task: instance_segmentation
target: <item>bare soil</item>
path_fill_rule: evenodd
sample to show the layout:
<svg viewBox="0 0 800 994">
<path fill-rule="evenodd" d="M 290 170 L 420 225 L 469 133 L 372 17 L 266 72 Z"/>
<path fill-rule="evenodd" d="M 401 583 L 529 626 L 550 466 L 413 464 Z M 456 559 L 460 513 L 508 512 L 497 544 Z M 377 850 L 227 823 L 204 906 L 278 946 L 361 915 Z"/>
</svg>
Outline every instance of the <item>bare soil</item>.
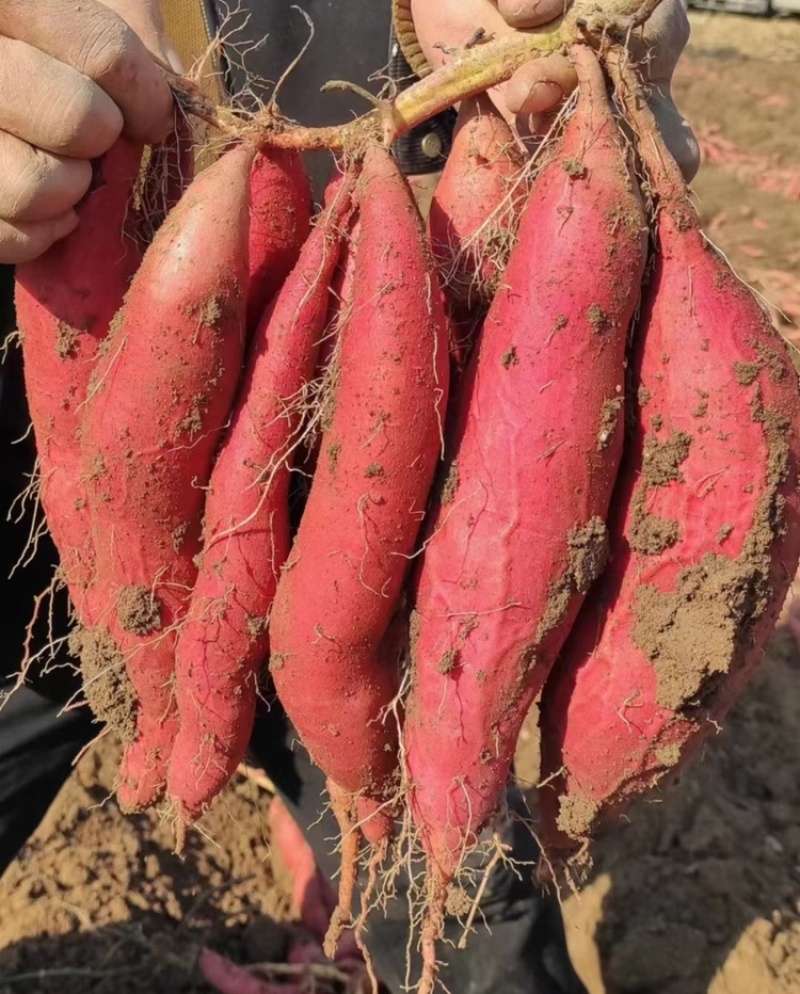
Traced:
<svg viewBox="0 0 800 994">
<path fill-rule="evenodd" d="M 203 942 L 241 962 L 280 962 L 284 955 L 288 934 L 274 923 L 292 919 L 289 886 L 272 857 L 266 816 L 268 797 L 251 782 L 240 777 L 202 824 L 203 834 L 190 833 L 184 858 L 175 856 L 172 828 L 155 814 L 127 817 L 110 798 L 121 755 L 118 744 L 109 735 L 86 753 L 27 846 L 0 880 L 0 994 L 118 994 L 210 992 L 194 965 Z"/>
<path fill-rule="evenodd" d="M 800 979 L 800 653 L 788 632 L 780 630 L 759 675 L 705 755 L 680 781 L 631 809 L 627 822 L 609 829 L 596 846 L 594 871 L 578 895 L 564 895 L 570 950 L 591 994 L 798 994 Z M 273 923 L 293 918 L 285 879 L 270 850 L 266 795 L 249 781 L 237 780 L 189 843 L 183 860 L 173 855 L 171 829 L 155 815 L 124 817 L 110 796 L 119 747 L 108 737 L 86 754 L 35 835 L 0 881 L 0 994 L 110 994 L 208 992 L 194 967 L 198 947 L 205 942 L 241 961 L 270 961 L 282 957 L 287 934 Z M 694 185 L 708 230 L 741 274 L 771 300 L 776 320 L 791 340 L 800 314 L 800 20 L 765 20 L 703 14 L 692 16 L 694 33 L 675 85 L 677 101 L 701 139 L 706 164 Z"/>
</svg>

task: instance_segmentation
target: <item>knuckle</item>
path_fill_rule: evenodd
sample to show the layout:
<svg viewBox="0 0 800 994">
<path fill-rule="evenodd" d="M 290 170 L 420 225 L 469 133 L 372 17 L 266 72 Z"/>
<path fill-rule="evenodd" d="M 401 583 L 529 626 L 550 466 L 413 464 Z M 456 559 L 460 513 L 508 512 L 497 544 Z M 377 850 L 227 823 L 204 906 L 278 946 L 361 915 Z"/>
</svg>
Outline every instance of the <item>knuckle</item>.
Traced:
<svg viewBox="0 0 800 994">
<path fill-rule="evenodd" d="M 29 210 L 36 200 L 47 179 L 47 168 L 31 148 L 28 155 L 20 155 L 17 147 L 3 142 L 0 151 L 0 210 L 6 219 L 15 220 Z"/>
<path fill-rule="evenodd" d="M 86 87 L 79 80 L 76 84 L 64 85 L 53 85 L 54 80 L 44 79 L 33 87 L 29 95 L 29 108 L 30 120 L 36 124 L 29 132 L 17 132 L 25 137 L 29 137 L 35 142 L 57 151 L 69 144 L 72 136 L 80 131 L 91 108 L 91 100 Z M 64 81 L 54 81 L 60 84 Z"/>
<path fill-rule="evenodd" d="M 21 231 L 12 224 L 0 220 L 0 263 L 9 264 L 17 264 L 29 261 L 41 254 L 46 247 L 33 244 Z"/>
<path fill-rule="evenodd" d="M 48 180 L 53 170 L 54 160 L 41 154 L 38 150 L 30 148 L 30 154 L 25 155 L 19 166 L 19 185 L 31 189 L 40 189 Z"/>
<path fill-rule="evenodd" d="M 75 68 L 96 81 L 116 74 L 128 53 L 128 31 L 121 19 L 109 12 L 104 15 L 98 15 L 92 26 L 86 31 L 77 54 Z"/>
<path fill-rule="evenodd" d="M 122 127 L 121 114 L 115 112 L 115 107 L 111 101 L 97 99 L 101 95 L 89 85 L 72 88 L 62 95 L 59 108 L 61 119 L 61 126 L 64 132 L 62 141 L 65 147 L 80 146 L 87 157 L 95 157 L 107 151 L 119 135 Z"/>
</svg>

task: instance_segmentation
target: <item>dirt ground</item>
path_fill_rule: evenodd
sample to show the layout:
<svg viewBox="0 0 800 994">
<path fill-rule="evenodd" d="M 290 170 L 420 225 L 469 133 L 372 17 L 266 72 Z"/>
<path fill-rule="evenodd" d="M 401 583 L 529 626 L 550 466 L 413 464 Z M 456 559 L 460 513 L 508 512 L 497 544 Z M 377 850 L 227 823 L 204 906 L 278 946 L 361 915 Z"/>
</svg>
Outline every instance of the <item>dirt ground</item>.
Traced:
<svg viewBox="0 0 800 994">
<path fill-rule="evenodd" d="M 717 740 L 683 780 L 635 807 L 626 822 L 608 830 L 596 846 L 594 871 L 580 893 L 564 900 L 571 954 L 592 994 L 799 994 L 800 985 L 800 656 L 787 632 L 779 631 L 763 668 Z M 272 923 L 293 917 L 285 883 L 270 851 L 266 795 L 250 781 L 240 779 L 191 838 L 183 861 L 172 854 L 170 827 L 155 816 L 123 817 L 109 796 L 116 763 L 116 746 L 107 740 L 86 754 L 34 837 L 0 881 L 0 994 L 84 994 L 207 992 L 194 967 L 198 947 L 206 942 L 241 961 L 280 960 L 287 935 Z M 693 38 L 676 80 L 676 98 L 702 140 L 705 165 L 694 187 L 709 232 L 744 277 L 767 296 L 787 337 L 795 335 L 790 322 L 800 317 L 800 20 L 759 20 L 706 14 L 693 15 Z"/>
</svg>

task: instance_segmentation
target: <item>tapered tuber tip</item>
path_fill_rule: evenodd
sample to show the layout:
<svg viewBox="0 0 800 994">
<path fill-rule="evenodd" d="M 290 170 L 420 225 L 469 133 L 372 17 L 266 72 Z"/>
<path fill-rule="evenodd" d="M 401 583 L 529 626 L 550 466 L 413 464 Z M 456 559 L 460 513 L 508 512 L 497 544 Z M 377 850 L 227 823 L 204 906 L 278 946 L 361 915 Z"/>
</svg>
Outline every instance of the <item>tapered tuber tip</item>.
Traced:
<svg viewBox="0 0 800 994">
<path fill-rule="evenodd" d="M 636 134 L 636 148 L 647 172 L 660 209 L 670 215 L 679 230 L 699 229 L 699 219 L 689 198 L 685 182 L 679 166 L 667 147 L 652 110 L 647 101 L 643 82 L 631 64 L 629 54 L 623 45 L 615 45 L 606 53 L 605 62 L 612 79 L 616 98 L 623 108 L 626 119 Z"/>
</svg>

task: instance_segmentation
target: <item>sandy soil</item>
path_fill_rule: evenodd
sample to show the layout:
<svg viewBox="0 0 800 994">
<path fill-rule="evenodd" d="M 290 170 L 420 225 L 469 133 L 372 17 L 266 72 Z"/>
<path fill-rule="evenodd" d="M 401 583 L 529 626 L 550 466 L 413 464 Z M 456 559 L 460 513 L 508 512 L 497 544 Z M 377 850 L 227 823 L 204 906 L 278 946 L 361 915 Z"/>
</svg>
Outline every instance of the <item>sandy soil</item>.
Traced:
<svg viewBox="0 0 800 994">
<path fill-rule="evenodd" d="M 271 856 L 266 818 L 267 798 L 248 780 L 239 779 L 203 824 L 203 833 L 190 836 L 183 860 L 174 855 L 172 830 L 155 815 L 125 817 L 110 797 L 119 761 L 119 749 L 107 738 L 85 755 L 28 845 L 0 881 L 0 993 L 38 992 L 65 994 L 125 994 L 210 991 L 194 970 L 199 944 L 206 942 L 241 961 L 280 961 L 285 951 L 286 934 L 273 924 L 292 918 L 288 888 L 280 883 L 280 871 Z"/>
<path fill-rule="evenodd" d="M 594 872 L 579 894 L 566 897 L 565 910 L 572 955 L 592 994 L 798 994 L 800 987 L 800 656 L 786 632 L 779 632 L 762 670 L 717 740 L 683 780 L 635 807 L 626 822 L 607 831 L 596 847 Z M 116 746 L 107 740 L 86 755 L 30 843 L 0 881 L 0 994 L 38 992 L 118 994 L 208 991 L 195 970 L 196 951 L 204 941 L 246 962 L 280 960 L 287 934 L 273 923 L 293 918 L 285 880 L 271 852 L 266 817 L 267 796 L 249 781 L 238 780 L 191 841 L 184 861 L 172 855 L 170 829 L 155 816 L 123 817 L 109 796 L 116 762 Z M 784 331 L 793 338 L 791 319 L 800 321 L 800 25 L 800 20 L 764 21 L 702 13 L 693 17 L 694 36 L 676 82 L 676 98 L 700 136 L 706 163 L 694 187 L 709 231 L 743 276 L 767 296 Z"/>
</svg>

